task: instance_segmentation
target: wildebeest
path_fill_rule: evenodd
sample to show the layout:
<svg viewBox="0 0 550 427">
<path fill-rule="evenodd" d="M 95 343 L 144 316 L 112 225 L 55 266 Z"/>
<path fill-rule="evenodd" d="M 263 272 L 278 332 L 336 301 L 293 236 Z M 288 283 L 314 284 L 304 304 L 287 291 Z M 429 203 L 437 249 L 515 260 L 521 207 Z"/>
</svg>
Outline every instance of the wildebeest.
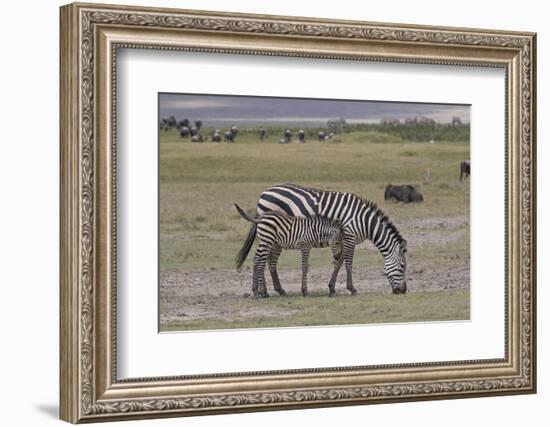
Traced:
<svg viewBox="0 0 550 427">
<path fill-rule="evenodd" d="M 190 124 L 189 119 L 185 118 L 178 122 L 178 128 L 181 129 L 183 127 L 187 127 L 188 129 Z"/>
<path fill-rule="evenodd" d="M 195 126 L 193 126 L 190 128 L 190 132 L 191 136 L 194 136 L 198 134 L 199 133 L 199 129 Z"/>
<path fill-rule="evenodd" d="M 305 141 L 305 131 L 303 129 L 299 129 L 297 133 L 298 141 L 300 143 L 304 143 Z"/>
<path fill-rule="evenodd" d="M 470 168 L 471 168 L 470 164 L 470 160 L 462 160 L 460 163 L 460 174 L 459 181 L 462 181 L 463 177 L 465 178 L 470 176 Z"/>
<path fill-rule="evenodd" d="M 191 134 L 190 128 L 186 126 L 182 126 L 181 128 L 180 126 L 180 136 L 184 138 L 188 138 Z"/>
<path fill-rule="evenodd" d="M 238 132 L 238 128 L 235 126 L 231 126 L 230 130 L 229 130 L 224 133 L 224 141 L 231 142 L 229 143 L 234 143 Z"/>
<path fill-rule="evenodd" d="M 160 124 L 161 129 L 167 131 L 175 127 L 177 127 L 177 122 L 174 116 L 171 116 L 167 118 L 162 118 Z"/>
<path fill-rule="evenodd" d="M 167 120 L 167 124 L 171 127 L 176 127 L 177 123 L 176 124 L 176 120 L 174 116 L 170 116 Z"/>
<path fill-rule="evenodd" d="M 264 128 L 262 127 L 260 127 L 259 130 L 259 135 L 260 141 L 264 142 L 263 141 L 265 137 L 266 132 Z"/>
<path fill-rule="evenodd" d="M 234 142 L 235 137 L 233 133 L 229 130 L 224 133 L 224 141 L 231 142 L 229 143 L 234 143 L 235 141 Z"/>
<path fill-rule="evenodd" d="M 198 119 L 194 121 L 195 126 L 200 132 L 200 130 L 202 126 L 202 120 Z"/>
<path fill-rule="evenodd" d="M 393 185 L 389 184 L 386 188 L 384 198 L 386 200 L 392 199 L 396 202 L 412 203 L 410 202 L 418 203 L 423 201 L 423 197 L 421 193 L 416 190 L 412 185 Z"/>
<path fill-rule="evenodd" d="M 291 140 L 292 135 L 292 131 L 288 128 L 284 130 L 283 136 L 284 138 L 286 143 L 289 143 Z"/>
<path fill-rule="evenodd" d="M 200 143 L 204 142 L 204 139 L 202 135 L 197 133 L 197 134 L 192 136 L 191 138 L 191 142 Z"/>
<path fill-rule="evenodd" d="M 326 138 L 326 132 L 322 131 L 319 131 L 318 134 L 318 138 L 319 142 L 321 142 L 325 140 Z"/>
<path fill-rule="evenodd" d="M 212 137 L 212 141 L 215 142 L 221 142 L 221 137 L 220 130 L 218 129 L 216 129 Z"/>
<path fill-rule="evenodd" d="M 224 133 L 224 141 L 231 142 L 229 143 L 234 143 L 238 132 L 238 128 L 234 125 L 232 125 L 229 130 Z"/>
</svg>

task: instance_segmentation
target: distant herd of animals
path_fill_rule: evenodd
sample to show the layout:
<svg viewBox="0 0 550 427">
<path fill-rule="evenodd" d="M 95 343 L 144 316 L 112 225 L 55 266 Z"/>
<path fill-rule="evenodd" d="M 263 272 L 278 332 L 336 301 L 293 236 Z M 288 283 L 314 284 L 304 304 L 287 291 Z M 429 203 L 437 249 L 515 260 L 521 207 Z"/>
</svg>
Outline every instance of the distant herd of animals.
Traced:
<svg viewBox="0 0 550 427">
<path fill-rule="evenodd" d="M 205 135 L 200 131 L 203 126 L 202 120 L 196 119 L 192 125 L 188 118 L 177 121 L 174 115 L 160 120 L 159 126 L 161 130 L 166 131 L 173 129 L 177 130 L 181 138 L 190 138 L 192 142 L 200 143 L 211 141 L 215 143 L 226 142 L 235 144 L 238 133 L 238 127 L 232 124 L 227 130 L 223 132 L 219 129 L 215 129 L 211 135 Z M 290 128 L 286 128 L 278 142 L 281 144 L 288 144 L 292 141 L 293 133 Z M 335 135 L 333 132 L 319 131 L 316 138 L 320 142 L 332 139 Z M 296 143 L 306 143 L 306 132 L 302 129 L 296 130 Z M 260 142 L 264 142 L 266 135 L 266 129 L 261 126 L 258 130 L 258 137 Z"/>
<path fill-rule="evenodd" d="M 346 287 L 353 296 L 357 291 L 353 285 L 352 270 L 354 251 L 356 245 L 368 239 L 377 247 L 384 259 L 384 272 L 394 294 L 403 294 L 407 292 L 406 271 L 406 261 L 407 243 L 395 226 L 374 202 L 361 198 L 351 193 L 322 190 L 291 184 L 272 186 L 260 195 L 256 207 L 255 215 L 248 214 L 235 203 L 238 213 L 251 224 L 247 237 L 235 260 L 237 271 L 242 267 L 257 237 L 259 241 L 253 261 L 253 271 L 252 290 L 254 298 L 269 297 L 265 281 L 265 267 L 267 263 L 272 279 L 274 290 L 281 295 L 286 295 L 277 272 L 277 261 L 283 249 L 295 249 L 301 251 L 302 282 L 301 289 L 304 296 L 308 295 L 307 281 L 309 254 L 312 248 L 330 247 L 333 257 L 334 268 L 328 285 L 330 298 L 336 296 L 335 285 L 340 268 L 344 263 L 346 271 Z M 385 188 L 384 199 L 407 203 L 419 203 L 424 200 L 423 195 L 412 185 L 390 185 Z M 460 181 L 470 176 L 470 160 L 460 161 Z"/>
</svg>

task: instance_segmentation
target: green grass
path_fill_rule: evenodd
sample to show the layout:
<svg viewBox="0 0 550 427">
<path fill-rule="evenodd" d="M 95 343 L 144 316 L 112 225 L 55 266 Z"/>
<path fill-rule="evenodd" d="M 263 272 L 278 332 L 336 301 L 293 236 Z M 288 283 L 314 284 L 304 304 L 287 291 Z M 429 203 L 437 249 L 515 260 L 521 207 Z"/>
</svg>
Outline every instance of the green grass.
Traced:
<svg viewBox="0 0 550 427">
<path fill-rule="evenodd" d="M 178 322 L 161 325 L 161 332 L 173 331 L 246 328 L 258 328 L 294 326 L 336 325 L 351 324 L 398 323 L 428 321 L 469 320 L 469 291 L 465 290 L 416 293 L 397 296 L 389 294 L 367 293 L 354 296 L 341 296 L 334 298 L 327 298 L 326 293 L 314 292 L 306 299 L 300 295 L 290 295 L 286 297 L 273 297 L 261 300 L 243 299 L 242 303 L 243 307 L 250 305 L 267 304 L 274 309 L 292 310 L 293 314 L 286 316 L 273 316 L 251 317 L 233 321 L 216 318 Z"/>
</svg>

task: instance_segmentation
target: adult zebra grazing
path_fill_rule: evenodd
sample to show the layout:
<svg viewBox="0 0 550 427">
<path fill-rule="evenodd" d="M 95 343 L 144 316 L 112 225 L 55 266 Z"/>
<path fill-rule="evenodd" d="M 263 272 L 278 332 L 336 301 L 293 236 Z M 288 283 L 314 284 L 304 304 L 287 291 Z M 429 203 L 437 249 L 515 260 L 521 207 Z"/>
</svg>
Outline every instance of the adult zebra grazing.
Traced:
<svg viewBox="0 0 550 427">
<path fill-rule="evenodd" d="M 256 226 L 260 241 L 254 258 L 252 291 L 255 297 L 267 297 L 268 295 L 265 283 L 265 264 L 271 253 L 277 253 L 278 257 L 283 249 L 297 249 L 301 251 L 302 259 L 302 296 L 308 296 L 307 283 L 308 261 L 311 248 L 330 246 L 336 262 L 342 254 L 343 226 L 339 221 L 332 221 L 321 216 L 311 217 L 304 217 L 290 216 L 276 212 L 268 212 L 258 217 L 254 217 L 248 214 L 235 204 L 236 209 L 242 217 Z M 276 290 L 282 295 L 287 294 L 277 280 L 274 284 Z"/>
<path fill-rule="evenodd" d="M 351 193 L 320 190 L 292 184 L 272 186 L 261 194 L 257 204 L 257 214 L 261 215 L 270 212 L 278 212 L 293 216 L 303 217 L 320 216 L 342 223 L 344 231 L 343 254 L 335 264 L 334 271 L 329 283 L 329 296 L 335 296 L 335 285 L 338 273 L 343 262 L 346 269 L 347 289 L 353 294 L 357 292 L 353 285 L 352 276 L 353 254 L 356 245 L 369 238 L 384 256 L 384 269 L 394 294 L 405 294 L 407 289 L 406 280 L 406 259 L 405 255 L 407 243 L 393 224 L 373 202 L 361 198 Z M 242 266 L 253 244 L 258 228 L 253 224 L 250 229 L 246 241 L 236 257 L 236 265 L 238 269 Z M 272 253 L 267 260 L 275 289 L 281 288 L 276 268 L 278 258 L 280 254 Z"/>
</svg>

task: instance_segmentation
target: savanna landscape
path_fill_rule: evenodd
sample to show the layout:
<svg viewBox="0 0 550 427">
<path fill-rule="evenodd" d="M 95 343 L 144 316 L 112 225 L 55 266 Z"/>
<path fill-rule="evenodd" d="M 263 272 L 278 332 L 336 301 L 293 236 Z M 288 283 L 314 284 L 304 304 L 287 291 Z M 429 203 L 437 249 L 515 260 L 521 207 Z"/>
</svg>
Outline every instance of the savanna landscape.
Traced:
<svg viewBox="0 0 550 427">
<path fill-rule="evenodd" d="M 389 124 L 346 126 L 321 142 L 317 136 L 323 126 L 305 128 L 305 143 L 296 143 L 295 132 L 288 144 L 281 144 L 280 139 L 288 125 L 265 126 L 265 139 L 260 142 L 258 125 L 240 126 L 234 142 L 211 142 L 193 143 L 190 138 L 182 138 L 177 128 L 159 130 L 160 158 L 160 279 L 159 283 L 160 331 L 168 331 L 429 321 L 467 320 L 470 314 L 470 179 L 459 180 L 459 163 L 469 157 L 469 126 L 436 125 L 430 122 L 426 127 Z M 289 295 L 281 296 L 272 292 L 270 298 L 251 298 L 253 248 L 240 272 L 235 269 L 235 256 L 243 244 L 250 225 L 240 217 L 234 207 L 234 202 L 253 214 L 260 194 L 271 185 L 293 183 L 321 189 L 351 192 L 376 202 L 408 241 L 407 266 L 408 292 L 404 295 L 393 295 L 384 274 L 382 255 L 368 240 L 356 246 L 354 260 L 354 284 L 359 293 L 352 296 L 345 289 L 345 271 L 340 271 L 335 298 L 327 298 L 327 286 L 332 270 L 332 257 L 329 248 L 312 249 L 309 261 L 309 297 L 303 297 L 300 291 L 300 251 L 284 250 L 278 263 L 281 282 Z M 422 203 L 400 203 L 384 199 L 385 187 L 389 184 L 411 184 L 424 195 Z M 218 126 L 212 126 L 203 118 L 202 135 L 213 135 Z M 267 287 L 272 290 L 270 278 L 267 273 Z"/>
</svg>

